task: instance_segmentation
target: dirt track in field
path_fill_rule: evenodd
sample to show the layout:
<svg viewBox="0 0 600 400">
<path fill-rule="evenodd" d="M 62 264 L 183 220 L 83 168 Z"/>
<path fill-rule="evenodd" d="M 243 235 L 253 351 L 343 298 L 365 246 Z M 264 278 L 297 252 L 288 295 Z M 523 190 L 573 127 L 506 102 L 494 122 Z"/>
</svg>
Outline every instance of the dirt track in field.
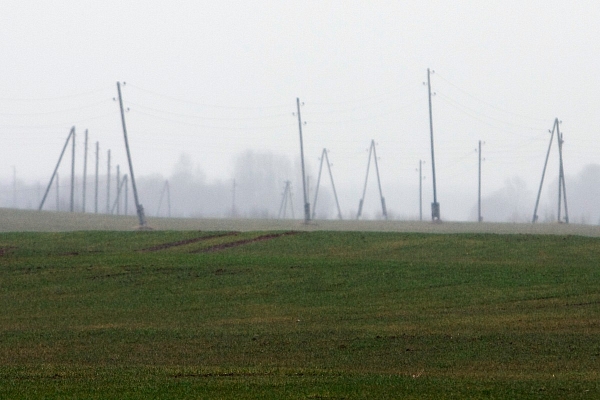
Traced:
<svg viewBox="0 0 600 400">
<path fill-rule="evenodd" d="M 189 244 L 196 243 L 222 237 L 230 236 L 234 236 L 238 234 L 238 232 L 226 232 L 226 233 L 211 235 L 202 236 L 195 238 L 162 244 L 141 250 L 141 252 L 154 252 L 171 248 L 176 247 L 183 246 Z"/>
<path fill-rule="evenodd" d="M 260 231 L 308 231 L 321 230 L 344 231 L 380 231 L 393 232 L 452 233 L 541 234 L 574 235 L 600 237 L 600 226 L 596 225 L 562 224 L 554 223 L 495 223 L 459 222 L 445 221 L 440 223 L 392 220 L 388 221 L 324 220 L 314 221 L 307 224 L 300 220 L 252 219 L 188 219 L 166 218 L 148 218 L 149 226 L 157 230 L 185 230 L 233 232 Z M 67 231 L 90 230 L 136 230 L 138 226 L 136 216 L 121 216 L 39 211 L 25 210 L 0 209 L 0 232 L 19 231 Z"/>
<path fill-rule="evenodd" d="M 282 236 L 293 235 L 299 232 L 293 231 L 279 233 L 263 235 L 256 237 L 237 241 L 225 243 L 198 250 L 192 253 L 202 253 L 213 252 L 230 248 L 241 246 L 246 244 L 274 239 Z"/>
</svg>

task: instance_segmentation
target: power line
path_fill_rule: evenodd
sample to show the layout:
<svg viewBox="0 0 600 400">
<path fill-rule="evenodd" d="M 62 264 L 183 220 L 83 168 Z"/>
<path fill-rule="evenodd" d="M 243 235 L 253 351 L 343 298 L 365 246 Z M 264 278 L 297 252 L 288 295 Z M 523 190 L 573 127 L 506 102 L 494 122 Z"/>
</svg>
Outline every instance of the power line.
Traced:
<svg viewBox="0 0 600 400">
<path fill-rule="evenodd" d="M 474 114 L 479 115 L 492 120 L 509 126 L 513 126 L 518 128 L 530 130 L 532 131 L 541 130 L 540 128 L 516 124 L 508 122 L 506 120 L 495 118 L 467 107 L 438 91 L 436 94 L 450 105 L 461 111 L 472 118 L 491 126 L 495 126 L 469 113 L 470 112 Z"/>
<path fill-rule="evenodd" d="M 168 95 L 161 94 L 147 89 L 142 88 L 136 85 L 128 84 L 128 86 L 155 96 L 168 99 L 177 102 L 191 104 L 195 105 L 209 108 L 232 109 L 242 110 L 244 109 L 248 110 L 252 110 L 274 108 L 289 108 L 289 104 L 281 105 L 255 106 L 256 107 L 242 106 L 228 106 L 211 104 L 181 99 Z"/>
<path fill-rule="evenodd" d="M 97 107 L 99 105 L 105 104 L 109 104 L 110 100 L 104 100 L 82 106 L 74 108 L 64 109 L 51 111 L 37 112 L 15 113 L 10 113 L 0 112 L 0 116 L 26 116 L 47 115 L 65 113 L 69 113 L 83 110 Z"/>
<path fill-rule="evenodd" d="M 494 105 L 479 98 L 473 95 L 446 79 L 441 75 L 437 74 L 441 79 L 466 95 L 486 105 L 499 111 L 517 116 L 535 121 L 543 122 L 547 120 L 543 119 L 532 117 L 506 110 Z"/>
<path fill-rule="evenodd" d="M 294 126 L 292 123 L 283 124 L 279 125 L 263 126 L 239 126 L 235 127 L 231 126 L 223 126 L 207 125 L 190 122 L 181 121 L 149 113 L 144 112 L 136 109 L 130 109 L 131 112 L 147 116 L 153 118 L 178 124 L 195 127 L 209 129 L 236 130 L 266 130 L 275 129 Z"/>
</svg>

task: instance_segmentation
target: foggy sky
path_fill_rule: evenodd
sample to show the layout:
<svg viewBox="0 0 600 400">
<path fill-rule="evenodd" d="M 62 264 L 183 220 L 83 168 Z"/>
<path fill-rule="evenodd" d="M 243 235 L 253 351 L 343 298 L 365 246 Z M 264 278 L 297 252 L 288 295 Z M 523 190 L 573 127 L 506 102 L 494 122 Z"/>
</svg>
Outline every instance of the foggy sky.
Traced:
<svg viewBox="0 0 600 400">
<path fill-rule="evenodd" d="M 99 141 L 101 174 L 106 174 L 106 150 L 111 149 L 114 165 L 126 166 L 115 81 L 126 81 L 123 92 L 134 167 L 140 183 L 180 177 L 175 171 L 185 153 L 195 184 L 210 188 L 205 201 L 231 210 L 233 180 L 243 182 L 240 158 L 249 151 L 284 165 L 268 186 L 269 213 L 276 213 L 286 178 L 292 181 L 294 193 L 301 198 L 298 122 L 294 115 L 297 97 L 301 98 L 305 157 L 311 181 L 316 179 L 321 151 L 327 147 L 344 215 L 355 213 L 362 190 L 370 140 L 376 140 L 383 191 L 389 208 L 398 217 L 414 218 L 417 212 L 418 162 L 424 159 L 424 213 L 427 217 L 432 196 L 426 69 L 433 68 L 432 91 L 438 194 L 443 219 L 470 219 L 477 190 L 477 141 L 483 140 L 483 197 L 501 196 L 508 182 L 522 182 L 523 200 L 537 191 L 554 117 L 562 121 L 565 172 L 570 177 L 584 177 L 587 166 L 597 162 L 598 102 L 599 77 L 594 72 L 600 57 L 598 42 L 600 6 L 597 2 L 536 1 L 478 1 L 378 2 L 346 1 L 289 3 L 281 1 L 168 2 L 164 1 L 49 2 L 27 1 L 5 3 L 0 18 L 0 49 L 6 64 L 0 79 L 0 181 L 9 200 L 14 167 L 23 185 L 46 185 L 71 126 L 77 126 L 77 171 L 83 170 L 83 133 L 89 129 L 88 174 L 93 173 L 95 142 Z M 374 177 L 370 176 L 365 213 L 375 217 L 380 205 Z M 554 143 L 548 167 L 548 191 L 557 175 L 558 154 Z M 584 217 L 583 205 L 593 200 L 585 198 L 572 203 L 571 211 L 596 224 L 595 215 Z M 239 186 L 239 204 L 254 204 L 256 196 Z M 69 157 L 65 157 L 60 175 L 69 176 Z M 333 207 L 325 178 L 323 200 Z M 190 204 L 184 216 L 202 212 Z M 173 194 L 187 195 L 174 182 Z M 577 187 L 595 184 L 575 181 Z"/>
</svg>

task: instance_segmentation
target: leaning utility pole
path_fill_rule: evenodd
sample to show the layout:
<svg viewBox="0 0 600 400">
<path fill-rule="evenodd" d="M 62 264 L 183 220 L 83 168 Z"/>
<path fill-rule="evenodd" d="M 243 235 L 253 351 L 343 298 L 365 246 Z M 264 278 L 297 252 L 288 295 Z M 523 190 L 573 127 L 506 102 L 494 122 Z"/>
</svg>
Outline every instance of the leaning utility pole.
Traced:
<svg viewBox="0 0 600 400">
<path fill-rule="evenodd" d="M 131 180 L 133 191 L 136 208 L 140 226 L 140 228 L 146 227 L 146 221 L 143 207 L 140 203 L 139 200 L 135 181 L 133 168 L 129 146 L 127 135 L 126 125 L 123 105 L 120 84 L 120 82 L 117 82 L 117 87 L 118 91 L 119 101 L 123 131 L 125 144 L 129 167 Z"/>
<path fill-rule="evenodd" d="M 430 77 L 430 69 L 427 69 L 427 79 L 428 91 L 429 109 L 430 131 L 431 152 L 432 168 L 433 192 L 434 197 L 432 205 L 432 220 L 435 222 L 441 222 L 440 215 L 440 206 L 437 201 L 436 180 L 435 166 L 434 147 L 433 125 L 432 110 L 431 90 Z"/>
<path fill-rule="evenodd" d="M 84 155 L 84 167 L 83 174 L 82 205 L 82 212 L 85 213 L 86 209 L 86 189 L 87 167 L 88 145 L 88 131 L 86 128 L 85 134 Z"/>
<path fill-rule="evenodd" d="M 38 210 L 42 210 L 44 204 L 47 196 L 57 172 L 66 149 L 71 138 L 75 133 L 75 127 L 74 125 L 71 129 L 69 134 L 66 140 L 58 161 L 47 188 L 39 206 Z"/>
<path fill-rule="evenodd" d="M 303 184 L 304 210 L 304 220 L 307 224 L 310 220 L 310 205 L 308 201 L 308 197 L 307 190 L 304 159 L 303 148 L 302 125 L 301 115 L 300 110 L 300 101 L 297 97 L 297 111 L 299 127 L 300 144 L 301 158 L 302 176 Z"/>
</svg>

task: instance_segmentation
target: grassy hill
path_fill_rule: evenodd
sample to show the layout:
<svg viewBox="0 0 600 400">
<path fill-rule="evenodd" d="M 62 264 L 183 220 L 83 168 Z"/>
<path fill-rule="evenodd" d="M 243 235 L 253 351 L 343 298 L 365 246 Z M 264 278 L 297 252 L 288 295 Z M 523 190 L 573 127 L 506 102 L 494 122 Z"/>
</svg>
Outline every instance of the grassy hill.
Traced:
<svg viewBox="0 0 600 400">
<path fill-rule="evenodd" d="M 292 231 L 247 232 L 227 231 L 183 231 L 121 232 L 95 231 L 59 233 L 2 233 L 0 237 L 0 398 L 420 398 L 598 398 L 600 394 L 600 245 L 598 238 L 552 235 L 427 234 L 370 232 Z"/>
</svg>

